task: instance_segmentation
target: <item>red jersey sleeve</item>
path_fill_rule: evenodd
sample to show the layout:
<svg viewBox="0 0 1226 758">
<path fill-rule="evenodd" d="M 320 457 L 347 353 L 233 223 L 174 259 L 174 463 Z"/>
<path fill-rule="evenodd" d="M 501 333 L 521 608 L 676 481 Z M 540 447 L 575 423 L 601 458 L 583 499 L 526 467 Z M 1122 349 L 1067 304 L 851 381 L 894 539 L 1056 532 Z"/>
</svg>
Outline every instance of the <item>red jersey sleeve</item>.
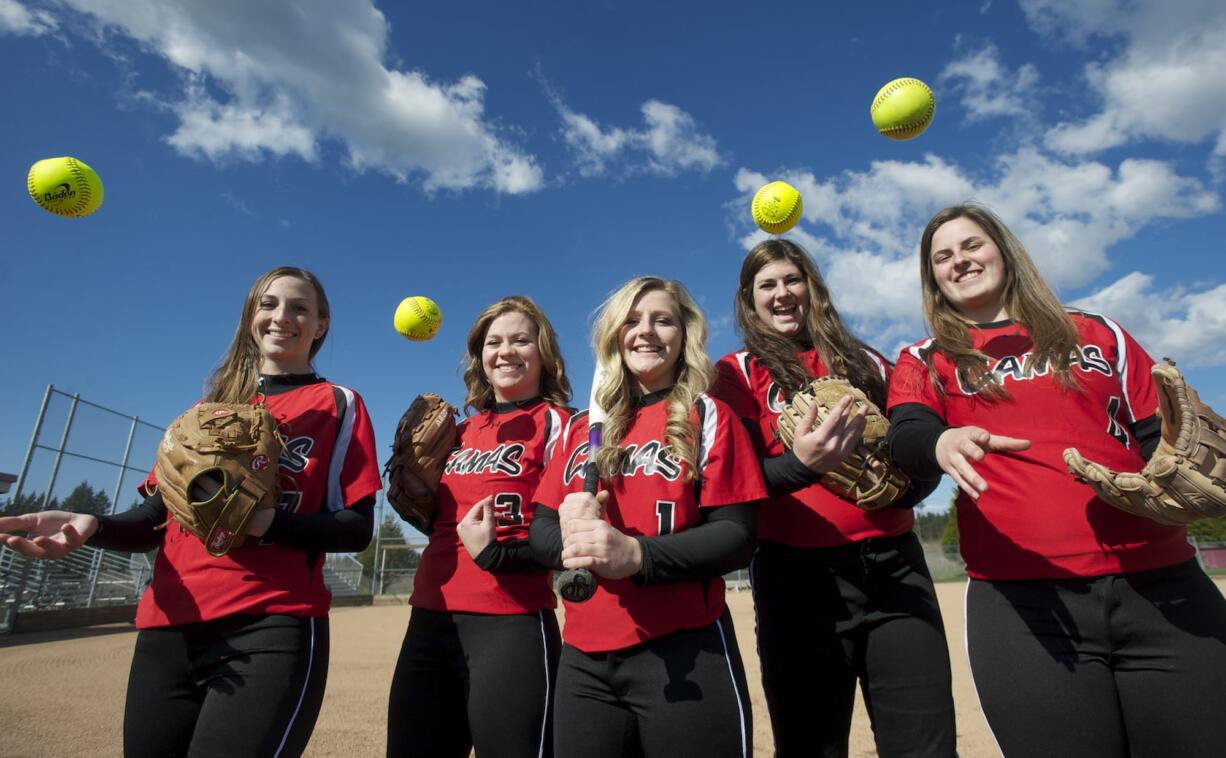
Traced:
<svg viewBox="0 0 1226 758">
<path fill-rule="evenodd" d="M 758 501 L 767 498 L 767 493 L 758 458 L 748 432 L 728 404 L 704 394 L 700 396 L 698 402 L 702 407 L 701 412 L 696 412 L 695 422 L 700 421 L 700 442 L 697 459 L 702 482 L 700 507 L 709 507 Z"/>
<path fill-rule="evenodd" d="M 376 449 L 373 427 L 361 396 L 352 390 L 334 385 L 348 396 L 349 402 L 343 417 L 338 419 L 339 429 L 329 479 L 328 508 L 336 509 L 349 507 L 381 490 L 382 484 Z"/>
<path fill-rule="evenodd" d="M 929 407 L 943 419 L 946 415 L 944 404 L 936 392 L 932 384 L 928 367 L 923 358 L 924 352 L 932 344 L 929 340 L 903 349 L 889 377 L 887 408 L 887 412 L 897 406 L 909 403 L 918 403 Z"/>
<path fill-rule="evenodd" d="M 1153 359 L 1130 334 L 1120 329 L 1123 347 L 1122 354 L 1123 365 L 1118 372 L 1122 379 L 1124 393 L 1133 423 L 1152 417 L 1158 413 L 1157 391 L 1150 371 L 1155 364 Z"/>
<path fill-rule="evenodd" d="M 587 460 L 588 438 L 588 417 L 586 411 L 581 411 L 570 418 L 546 465 L 533 497 L 534 502 L 556 510 L 568 493 L 581 491 L 583 486 L 583 466 Z"/>
</svg>

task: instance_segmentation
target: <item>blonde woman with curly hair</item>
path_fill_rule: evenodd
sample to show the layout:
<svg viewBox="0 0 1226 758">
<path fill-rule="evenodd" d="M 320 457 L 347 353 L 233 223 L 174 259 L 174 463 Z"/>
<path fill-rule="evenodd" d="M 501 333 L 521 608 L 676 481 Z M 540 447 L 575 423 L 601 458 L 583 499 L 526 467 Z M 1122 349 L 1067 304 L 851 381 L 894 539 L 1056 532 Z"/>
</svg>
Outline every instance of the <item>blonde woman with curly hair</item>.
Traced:
<svg viewBox="0 0 1226 758">
<path fill-rule="evenodd" d="M 705 394 L 713 372 L 706 351 L 706 324 L 701 312 L 680 283 L 655 277 L 637 277 L 614 292 L 599 312 L 593 338 L 597 361 L 606 371 L 595 397 L 607 413 L 600 450 L 589 462 L 587 413 L 575 414 L 565 435 L 566 446 L 551 462 L 537 492 L 537 514 L 529 536 L 539 560 L 555 568 L 587 568 L 597 576 L 596 594 L 584 603 L 568 603 L 555 710 L 555 751 L 559 756 L 749 756 L 752 751 L 752 724 L 744 672 L 724 600 L 722 575 L 749 562 L 755 505 L 766 493 L 747 433 L 725 404 Z M 594 496 L 582 491 L 588 465 L 597 467 L 603 491 Z"/>
<path fill-rule="evenodd" d="M 1114 508 L 1067 472 L 1062 451 L 1074 445 L 1089 458 L 1118 471 L 1139 471 L 1161 440 L 1158 397 L 1150 371 L 1155 362 L 1128 333 L 1109 317 L 1063 307 L 1024 247 L 997 216 L 979 205 L 960 205 L 937 212 L 922 233 L 919 262 L 924 306 L 933 337 L 903 349 L 889 390 L 890 442 L 895 461 L 911 474 L 947 473 L 958 486 L 957 515 L 961 550 L 969 577 L 965 602 L 967 652 L 980 704 L 1005 756 L 1221 756 L 1226 742 L 1226 722 L 1220 717 L 1226 671 L 1226 600 L 1198 565 L 1184 527 L 1164 525 Z"/>
<path fill-rule="evenodd" d="M 459 424 L 459 446 L 450 455 L 440 484 L 438 513 L 414 580 L 413 608 L 389 696 L 388 756 L 467 756 L 475 748 L 477 755 L 529 757 L 551 755 L 550 714 L 560 640 L 549 570 L 535 561 L 526 536 L 533 517 L 533 493 L 569 418 L 570 387 L 554 329 L 542 310 L 530 298 L 516 295 L 494 302 L 479 315 L 468 333 L 464 378 L 467 390 L 465 406 L 474 413 Z"/>
</svg>

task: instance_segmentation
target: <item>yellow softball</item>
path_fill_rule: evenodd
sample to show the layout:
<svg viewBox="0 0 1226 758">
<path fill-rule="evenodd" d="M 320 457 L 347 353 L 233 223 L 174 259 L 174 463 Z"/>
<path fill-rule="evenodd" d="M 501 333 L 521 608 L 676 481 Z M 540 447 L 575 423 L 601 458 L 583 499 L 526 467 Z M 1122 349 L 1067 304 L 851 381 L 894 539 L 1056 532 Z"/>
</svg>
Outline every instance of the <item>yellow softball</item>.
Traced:
<svg viewBox="0 0 1226 758">
<path fill-rule="evenodd" d="M 751 203 L 751 214 L 754 221 L 761 229 L 772 234 L 781 234 L 792 228 L 801 218 L 803 207 L 801 195 L 794 187 L 783 181 L 774 181 L 765 185 L 756 192 Z"/>
<path fill-rule="evenodd" d="M 40 207 L 54 214 L 69 217 L 82 217 L 94 213 L 102 204 L 104 193 L 102 182 L 96 172 L 88 165 L 72 157 L 60 157 L 40 160 L 33 164 L 28 173 L 28 190 L 31 197 Z"/>
<path fill-rule="evenodd" d="M 913 78 L 900 78 L 892 81 L 881 88 L 873 99 L 870 111 L 872 121 L 881 135 L 896 140 L 909 140 L 923 133 L 932 122 L 935 112 L 935 101 L 932 91 L 923 81 Z"/>
<path fill-rule="evenodd" d="M 436 334 L 441 324 L 442 314 L 437 304 L 429 298 L 422 296 L 412 296 L 403 299 L 396 309 L 393 322 L 396 331 L 406 338 L 413 341 L 427 341 Z"/>
</svg>

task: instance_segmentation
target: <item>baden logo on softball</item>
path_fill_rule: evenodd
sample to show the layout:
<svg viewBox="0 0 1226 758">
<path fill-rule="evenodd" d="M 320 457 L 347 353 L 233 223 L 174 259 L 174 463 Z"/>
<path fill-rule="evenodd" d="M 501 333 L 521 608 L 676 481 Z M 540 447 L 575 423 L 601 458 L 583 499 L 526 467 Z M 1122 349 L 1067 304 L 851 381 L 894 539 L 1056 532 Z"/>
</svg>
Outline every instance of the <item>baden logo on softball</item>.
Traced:
<svg viewBox="0 0 1226 758">
<path fill-rule="evenodd" d="M 86 164 L 72 157 L 59 157 L 39 160 L 30 168 L 27 179 L 28 190 L 31 197 L 38 205 L 49 212 L 66 217 L 81 217 L 89 215 L 96 211 L 102 203 L 104 194 L 102 182 L 96 172 Z"/>
<path fill-rule="evenodd" d="M 803 207 L 800 192 L 784 181 L 774 181 L 765 185 L 756 192 L 751 203 L 751 214 L 756 226 L 771 234 L 781 234 L 792 228 L 801 218 Z"/>
<path fill-rule="evenodd" d="M 403 336 L 412 341 L 426 341 L 433 337 L 441 326 L 442 314 L 437 304 L 429 298 L 422 296 L 412 296 L 401 301 L 394 314 L 394 328 Z"/>
<path fill-rule="evenodd" d="M 872 121 L 880 134 L 891 139 L 902 141 L 911 139 L 923 133 L 932 122 L 935 112 L 935 101 L 932 91 L 923 81 L 913 78 L 899 78 L 888 83 L 879 90 L 873 100 L 870 110 Z"/>
</svg>

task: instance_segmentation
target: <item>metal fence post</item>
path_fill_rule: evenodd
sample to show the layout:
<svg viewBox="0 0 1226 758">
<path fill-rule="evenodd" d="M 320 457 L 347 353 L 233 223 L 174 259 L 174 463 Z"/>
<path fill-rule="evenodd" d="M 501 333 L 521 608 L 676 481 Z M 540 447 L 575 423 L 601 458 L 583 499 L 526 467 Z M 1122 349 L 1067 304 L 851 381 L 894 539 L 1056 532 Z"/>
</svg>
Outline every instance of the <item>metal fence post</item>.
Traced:
<svg viewBox="0 0 1226 758">
<path fill-rule="evenodd" d="M 22 492 L 24 484 L 32 458 L 45 418 L 50 399 L 54 390 L 53 385 L 48 384 L 46 389 L 24 461 L 15 484 L 15 488 L 10 500 L 10 504 L 17 501 Z"/>
<path fill-rule="evenodd" d="M 107 515 L 113 515 L 116 511 L 128 465 L 133 442 L 139 419 L 134 416 L 131 423 L 117 479 L 108 510 Z M 93 607 L 104 550 L 98 547 L 92 561 L 89 583 L 89 590 L 86 603 L 86 608 Z"/>
<path fill-rule="evenodd" d="M 382 586 L 382 568 L 380 564 L 381 557 L 385 557 L 385 552 L 382 548 L 382 528 L 385 499 L 384 494 L 380 490 L 376 512 L 375 537 L 375 547 L 371 565 L 372 569 L 372 596 L 377 596 L 381 594 Z"/>
<path fill-rule="evenodd" d="M 44 511 L 48 509 L 67 441 L 71 428 L 79 398 L 79 392 L 73 396 L 53 466 L 48 485 L 41 504 L 39 510 Z M 13 618 L 15 623 L 16 614 L 20 612 L 21 600 L 24 594 L 35 559 L 26 558 L 17 587 L 16 596 L 17 600 Z M 40 571 L 39 588 L 36 598 L 41 596 L 47 573 L 45 568 Z"/>
</svg>

